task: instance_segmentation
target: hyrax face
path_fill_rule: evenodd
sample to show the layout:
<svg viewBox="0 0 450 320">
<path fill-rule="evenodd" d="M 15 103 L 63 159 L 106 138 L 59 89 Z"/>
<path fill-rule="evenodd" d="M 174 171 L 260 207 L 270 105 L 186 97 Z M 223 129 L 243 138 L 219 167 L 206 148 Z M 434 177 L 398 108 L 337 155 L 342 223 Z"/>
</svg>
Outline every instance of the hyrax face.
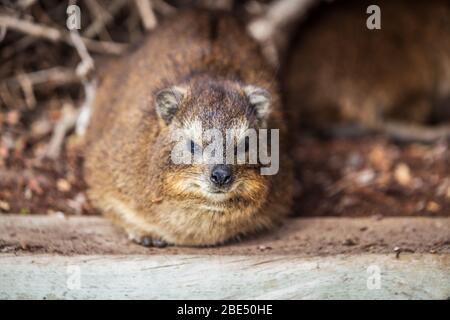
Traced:
<svg viewBox="0 0 450 320">
<path fill-rule="evenodd" d="M 267 121 L 270 110 L 270 97 L 268 92 L 262 88 L 230 81 L 203 80 L 171 87 L 158 92 L 155 98 L 156 110 L 160 118 L 164 133 L 162 135 L 170 146 L 170 155 L 165 157 L 167 163 L 162 177 L 165 194 L 177 200 L 191 200 L 192 205 L 196 203 L 201 207 L 213 209 L 239 203 L 247 205 L 259 201 L 269 190 L 267 175 L 262 174 L 261 156 L 267 155 L 266 150 L 273 155 L 273 145 L 268 145 L 273 133 L 262 129 L 267 128 Z"/>
</svg>

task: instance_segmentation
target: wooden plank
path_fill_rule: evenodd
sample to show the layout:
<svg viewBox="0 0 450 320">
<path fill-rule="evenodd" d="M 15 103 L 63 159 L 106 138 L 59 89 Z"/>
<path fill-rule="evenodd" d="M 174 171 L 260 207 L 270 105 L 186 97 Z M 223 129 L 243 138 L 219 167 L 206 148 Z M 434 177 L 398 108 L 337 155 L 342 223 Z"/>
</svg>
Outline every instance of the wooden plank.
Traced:
<svg viewBox="0 0 450 320">
<path fill-rule="evenodd" d="M 100 217 L 76 217 L 0 215 L 0 299 L 77 299 L 82 298 L 205 299 L 281 299 L 352 298 L 383 299 L 407 298 L 420 299 L 446 299 L 450 297 L 450 218 L 300 218 L 290 220 L 277 230 L 241 242 L 213 248 L 185 248 L 171 247 L 162 249 L 146 248 L 130 243 L 122 232 Z M 412 253 L 402 253 L 396 259 L 395 246 Z M 380 280 L 378 289 L 376 279 Z"/>
<path fill-rule="evenodd" d="M 394 256 L 394 248 L 398 247 L 404 250 L 419 253 L 450 253 L 450 217 L 430 218 L 421 217 L 399 218 L 297 218 L 288 220 L 281 228 L 241 242 L 213 248 L 188 248 L 170 247 L 162 249 L 146 248 L 129 242 L 125 235 L 101 217 L 77 217 L 63 218 L 56 216 L 34 216 L 0 215 L 0 252 L 6 253 L 27 254 L 32 253 L 70 255 L 134 254 L 184 254 L 257 255 L 286 255 L 307 256 L 370 253 L 388 253 Z"/>
<path fill-rule="evenodd" d="M 414 254 L 406 254 L 397 259 L 391 255 L 377 254 L 342 255 L 322 257 L 299 257 L 291 255 L 251 256 L 236 255 L 232 256 L 204 255 L 145 255 L 85 256 L 31 255 L 15 256 L 11 254 L 3 254 L 0 259 L 0 299 L 170 299 L 388 299 L 448 299 L 450 295 L 450 255 Z"/>
</svg>

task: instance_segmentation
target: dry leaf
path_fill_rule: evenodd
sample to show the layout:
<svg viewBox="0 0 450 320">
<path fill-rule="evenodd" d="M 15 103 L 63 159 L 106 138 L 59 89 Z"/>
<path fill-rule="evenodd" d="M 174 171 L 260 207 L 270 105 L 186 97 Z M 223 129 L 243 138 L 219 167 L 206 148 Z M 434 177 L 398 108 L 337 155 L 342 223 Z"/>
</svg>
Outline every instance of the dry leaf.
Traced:
<svg viewBox="0 0 450 320">
<path fill-rule="evenodd" d="M 67 192 L 71 190 L 71 184 L 65 179 L 58 179 L 57 182 L 57 189 L 62 192 Z"/>
<path fill-rule="evenodd" d="M 403 186 L 407 186 L 411 185 L 412 180 L 411 173 L 409 166 L 403 163 L 401 163 L 397 165 L 395 169 L 394 176 L 396 180 L 399 184 Z"/>
<path fill-rule="evenodd" d="M 433 201 L 429 201 L 431 202 L 428 202 L 427 207 L 426 206 L 427 211 L 433 212 L 434 213 L 440 210 L 441 208 L 441 206 L 437 203 Z"/>
</svg>

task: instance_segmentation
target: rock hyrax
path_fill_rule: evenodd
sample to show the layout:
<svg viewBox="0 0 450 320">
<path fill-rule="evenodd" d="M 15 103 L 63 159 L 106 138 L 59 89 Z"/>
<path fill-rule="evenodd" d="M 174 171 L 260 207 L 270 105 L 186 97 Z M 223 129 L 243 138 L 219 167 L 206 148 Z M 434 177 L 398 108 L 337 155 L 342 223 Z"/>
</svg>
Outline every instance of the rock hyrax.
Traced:
<svg viewBox="0 0 450 320">
<path fill-rule="evenodd" d="M 291 164 L 284 145 L 286 130 L 281 108 L 278 87 L 274 72 L 265 62 L 256 43 L 246 35 L 245 30 L 234 18 L 226 14 L 201 11 L 187 11 L 179 14 L 159 27 L 134 52 L 110 64 L 100 83 L 87 136 L 87 150 L 85 162 L 85 175 L 89 188 L 88 195 L 93 204 L 124 229 L 134 241 L 146 245 L 215 245 L 248 234 L 273 227 L 289 212 L 292 195 L 292 183 Z M 245 138 L 248 129 L 279 129 L 279 169 L 276 175 L 261 175 L 261 162 L 250 164 L 196 162 L 192 164 L 175 164 L 172 158 L 174 147 L 180 143 L 173 139 L 173 134 L 182 132 L 186 141 L 185 148 L 191 153 L 201 150 L 207 139 L 201 134 L 213 127 L 225 136 L 230 128 L 237 134 L 235 152 L 243 152 L 247 158 L 250 139 Z"/>
</svg>

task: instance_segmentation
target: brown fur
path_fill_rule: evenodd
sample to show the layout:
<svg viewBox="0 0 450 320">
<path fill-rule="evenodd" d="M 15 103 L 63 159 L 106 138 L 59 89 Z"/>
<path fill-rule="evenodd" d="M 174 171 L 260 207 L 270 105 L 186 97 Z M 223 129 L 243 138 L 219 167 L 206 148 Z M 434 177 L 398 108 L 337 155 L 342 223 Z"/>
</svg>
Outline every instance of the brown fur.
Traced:
<svg viewBox="0 0 450 320">
<path fill-rule="evenodd" d="M 294 125 L 316 129 L 326 130 L 333 126 L 349 124 L 359 124 L 370 129 L 377 129 L 379 124 L 387 121 L 411 123 L 426 125 L 450 120 L 450 2 L 441 0 L 429 1 L 398 1 L 387 0 L 375 2 L 381 9 L 381 30 L 370 30 L 366 28 L 366 8 L 373 2 L 363 1 L 336 1 L 332 4 L 324 4 L 304 27 L 295 40 L 286 69 L 287 110 L 290 110 Z"/>
<path fill-rule="evenodd" d="M 88 134 L 88 145 L 85 164 L 85 174 L 89 187 L 89 197 L 93 204 L 125 229 L 133 239 L 149 237 L 178 245 L 213 245 L 247 234 L 273 227 L 289 212 L 292 190 L 291 165 L 284 149 L 283 140 L 286 133 L 274 75 L 260 55 L 258 46 L 245 34 L 244 30 L 232 17 L 219 13 L 188 11 L 180 14 L 166 22 L 153 32 L 135 52 L 111 64 L 106 72 L 100 85 Z M 169 140 L 171 129 L 181 127 L 193 119 L 200 119 L 204 128 L 213 127 L 223 130 L 236 121 L 246 120 L 258 127 L 248 109 L 248 102 L 242 90 L 243 85 L 256 85 L 271 93 L 271 113 L 267 122 L 267 128 L 280 128 L 280 172 L 274 176 L 260 176 L 257 166 L 237 165 L 233 168 L 236 178 L 236 187 L 229 199 L 221 202 L 212 201 L 194 189 L 186 190 L 186 181 L 200 177 L 210 169 L 205 165 L 173 165 L 169 155 L 173 146 Z M 159 90 L 179 84 L 187 88 L 187 94 L 172 123 L 166 126 L 155 111 L 155 96 Z"/>
</svg>

